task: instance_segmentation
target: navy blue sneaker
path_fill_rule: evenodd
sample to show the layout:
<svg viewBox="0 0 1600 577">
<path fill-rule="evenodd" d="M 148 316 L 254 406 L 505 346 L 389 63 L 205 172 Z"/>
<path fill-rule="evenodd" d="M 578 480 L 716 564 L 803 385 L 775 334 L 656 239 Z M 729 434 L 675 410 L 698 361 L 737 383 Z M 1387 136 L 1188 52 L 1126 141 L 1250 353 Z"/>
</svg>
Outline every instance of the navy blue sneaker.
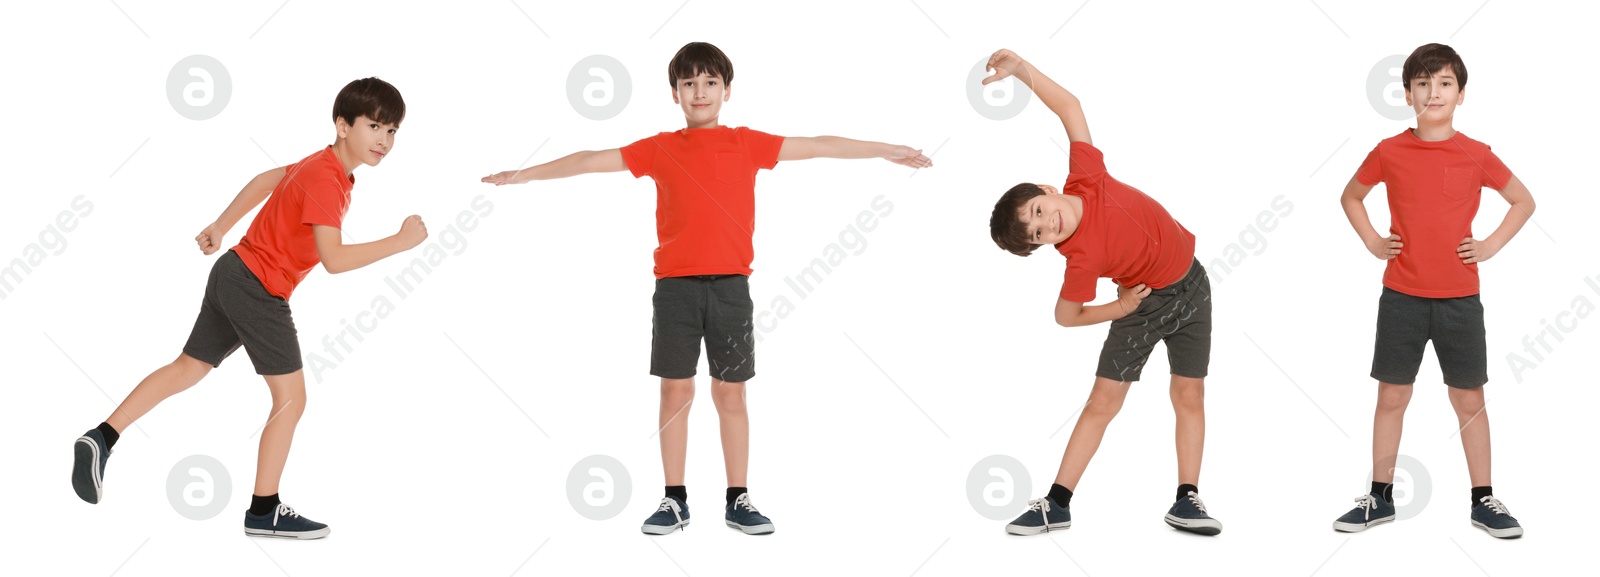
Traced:
<svg viewBox="0 0 1600 577">
<path fill-rule="evenodd" d="M 725 519 L 727 526 L 740 530 L 746 534 L 755 535 L 772 534 L 775 530 L 770 519 L 763 515 L 751 504 L 748 493 L 743 493 L 738 496 L 733 503 L 727 505 L 725 509 Z"/>
<path fill-rule="evenodd" d="M 1195 491 L 1188 491 L 1186 496 L 1174 503 L 1165 516 L 1165 520 L 1168 525 L 1179 530 L 1210 536 L 1218 535 L 1222 530 L 1222 523 L 1208 515 L 1204 504 L 1200 499 Z"/>
<path fill-rule="evenodd" d="M 1060 529 L 1068 529 L 1071 525 L 1071 519 L 1069 509 L 1058 504 L 1052 498 L 1046 497 L 1030 501 L 1027 510 L 1005 527 L 1006 532 L 1015 535 L 1033 535 Z"/>
<path fill-rule="evenodd" d="M 1518 521 L 1510 515 L 1509 510 L 1495 497 L 1489 495 L 1481 498 L 1478 504 L 1473 506 L 1471 513 L 1471 520 L 1473 525 L 1487 532 L 1493 537 L 1505 539 L 1521 537 L 1524 532 Z"/>
<path fill-rule="evenodd" d="M 1394 505 L 1377 494 L 1367 494 L 1355 499 L 1357 506 L 1336 520 L 1333 524 L 1334 530 L 1342 532 L 1360 532 L 1377 525 L 1394 521 L 1396 512 Z"/>
<path fill-rule="evenodd" d="M 90 430 L 76 440 L 74 446 L 74 466 L 72 474 L 72 484 L 77 495 L 86 502 L 93 504 L 100 502 L 103 492 L 102 483 L 106 464 L 111 451 L 108 447 L 101 432 L 97 428 Z"/>
<path fill-rule="evenodd" d="M 306 540 L 326 537 L 330 532 L 328 525 L 316 522 L 301 516 L 287 505 L 279 504 L 271 514 L 258 516 L 246 512 L 244 533 L 249 536 L 285 538 Z"/>
<path fill-rule="evenodd" d="M 642 527 L 643 533 L 654 535 L 665 535 L 687 526 L 690 520 L 690 515 L 686 503 L 672 496 L 668 496 L 663 498 L 656 512 L 645 521 Z"/>
</svg>

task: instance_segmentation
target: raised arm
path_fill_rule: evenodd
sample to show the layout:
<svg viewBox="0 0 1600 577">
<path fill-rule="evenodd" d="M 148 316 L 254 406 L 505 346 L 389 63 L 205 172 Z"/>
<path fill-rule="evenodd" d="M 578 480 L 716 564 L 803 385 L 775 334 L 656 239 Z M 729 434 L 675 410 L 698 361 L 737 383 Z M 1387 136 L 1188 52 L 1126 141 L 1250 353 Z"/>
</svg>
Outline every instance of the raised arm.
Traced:
<svg viewBox="0 0 1600 577">
<path fill-rule="evenodd" d="M 236 197 L 214 222 L 206 226 L 195 238 L 199 249 L 206 255 L 214 254 L 228 232 L 247 213 L 259 205 L 268 197 L 285 175 L 286 171 L 285 167 L 278 167 L 259 174 L 243 187 Z"/>
<path fill-rule="evenodd" d="M 347 245 L 343 243 L 341 229 L 324 225 L 313 225 L 314 239 L 320 260 L 325 270 L 331 274 L 338 274 L 363 267 L 398 253 L 414 248 L 428 237 L 427 230 L 420 216 L 412 215 L 405 219 L 399 232 L 389 237 L 366 243 Z"/>
<path fill-rule="evenodd" d="M 1023 83 L 1054 113 L 1060 118 L 1071 142 L 1093 143 L 1080 101 L 1071 93 L 1010 50 L 1002 49 L 992 55 L 986 67 L 995 72 L 981 81 L 985 85 L 1013 76 Z"/>
<path fill-rule="evenodd" d="M 1364 200 L 1373 187 L 1360 182 L 1358 176 L 1352 176 L 1341 196 L 1341 203 L 1351 225 L 1371 254 L 1381 260 L 1389 260 L 1399 255 L 1403 245 L 1400 235 L 1396 234 L 1387 237 L 1380 235 L 1371 223 L 1369 215 L 1364 205 Z"/>
<path fill-rule="evenodd" d="M 1502 222 L 1489 237 L 1481 241 L 1470 238 L 1463 239 L 1457 248 L 1458 256 L 1466 264 L 1485 261 L 1492 257 L 1514 237 L 1531 217 L 1535 209 L 1535 203 L 1530 191 L 1514 175 L 1499 192 L 1510 205 Z"/>
<path fill-rule="evenodd" d="M 616 172 L 628 170 L 619 148 L 596 151 L 580 151 L 546 163 L 518 170 L 502 172 L 482 178 L 482 182 L 498 185 L 519 184 L 535 180 L 547 180 L 563 178 L 589 173 Z"/>
<path fill-rule="evenodd" d="M 854 159 L 881 158 L 894 163 L 915 168 L 924 168 L 933 166 L 930 158 L 922 154 L 921 150 L 902 145 L 896 145 L 879 142 L 863 141 L 833 136 L 819 136 L 815 137 L 785 137 L 778 156 L 778 161 L 788 161 L 821 158 Z"/>
</svg>

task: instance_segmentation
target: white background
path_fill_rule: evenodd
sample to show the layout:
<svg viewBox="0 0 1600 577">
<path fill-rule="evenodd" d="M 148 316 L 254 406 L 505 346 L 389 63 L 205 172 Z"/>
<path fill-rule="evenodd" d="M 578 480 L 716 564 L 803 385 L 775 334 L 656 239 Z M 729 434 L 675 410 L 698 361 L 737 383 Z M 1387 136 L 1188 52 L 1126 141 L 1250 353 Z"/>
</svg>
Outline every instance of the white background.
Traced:
<svg viewBox="0 0 1600 577">
<path fill-rule="evenodd" d="M 4 523 L 0 523 L 0 571 L 19 574 L 692 574 L 968 575 L 980 572 L 1258 574 L 1542 574 L 1576 563 L 1597 534 L 1583 512 L 1592 500 L 1596 347 L 1600 318 L 1581 319 L 1519 382 L 1505 359 L 1580 298 L 1600 303 L 1583 279 L 1600 275 L 1587 235 L 1595 213 L 1592 8 L 1574 3 L 1214 2 L 811 2 L 781 7 L 707 0 L 631 4 L 473 2 L 423 8 L 356 2 L 166 3 L 19 3 L 2 8 L 6 188 L 0 218 L 0 266 L 49 241 L 48 256 L 0 299 Z M 1059 124 L 1037 100 L 1011 121 L 985 119 L 967 102 L 965 82 L 975 63 L 1002 46 L 1015 50 L 1079 95 L 1112 174 L 1157 198 L 1198 237 L 1197 254 L 1208 266 L 1235 242 L 1250 256 L 1226 273 L 1212 267 L 1216 309 L 1203 496 L 1227 530 L 1214 539 L 1174 532 L 1160 521 L 1176 484 L 1163 352 L 1156 353 L 1078 488 L 1072 530 L 1031 538 L 1010 537 L 972 507 L 966 479 L 980 458 L 1003 453 L 1026 463 L 1029 483 L 1008 488 L 1016 509 L 1047 488 L 1089 385 L 1105 326 L 1066 330 L 1051 321 L 1063 263 L 1047 249 L 1024 261 L 994 248 L 985 226 L 995 198 L 1018 181 L 1059 183 L 1068 171 Z M 1375 383 L 1367 376 L 1382 265 L 1365 252 L 1340 211 L 1336 197 L 1370 147 L 1408 125 L 1381 117 L 1368 102 L 1368 74 L 1380 59 L 1437 40 L 1458 48 L 1472 75 L 1455 127 L 1491 146 L 1533 192 L 1540 209 L 1516 240 L 1480 269 L 1487 313 L 1495 489 L 1529 531 L 1521 541 L 1496 541 L 1468 525 L 1468 477 L 1433 353 L 1420 373 L 1402 447 L 1433 482 L 1408 488 L 1420 516 L 1351 537 L 1328 527 L 1366 489 Z M 767 316 L 749 394 L 753 425 L 752 498 L 779 528 L 770 538 L 747 537 L 718 523 L 724 479 L 707 384 L 690 416 L 689 501 L 696 523 L 684 532 L 652 539 L 637 530 L 660 496 L 656 379 L 648 375 L 654 185 L 619 173 L 497 189 L 477 178 L 578 150 L 610 148 L 684 125 L 664 79 L 668 57 L 693 40 L 713 41 L 731 56 L 737 73 L 721 122 L 786 135 L 831 134 L 909 144 L 934 153 L 935 167 L 919 173 L 880 161 L 796 161 L 760 175 L 753 291 L 759 316 L 780 296 L 794 306 L 784 319 Z M 269 395 L 242 353 L 126 431 L 108 468 L 105 501 L 89 507 L 69 491 L 70 441 L 109 413 L 144 375 L 179 354 L 213 263 L 191 240 L 255 173 L 296 160 L 331 142 L 330 101 L 344 82 L 373 74 L 397 85 L 409 107 L 394 153 L 378 168 L 360 168 L 345 232 L 361 242 L 392 234 L 406 214 L 423 214 L 438 244 L 448 223 L 482 194 L 494 208 L 404 300 L 386 285 L 419 251 L 337 277 L 313 271 L 292 300 L 304 352 L 316 353 L 382 294 L 395 306 L 335 367 L 308 378 L 310 399 L 282 485 L 285 501 L 335 530 L 318 542 L 254 541 L 240 534 Z M 568 104 L 564 85 L 574 62 L 596 53 L 619 59 L 634 82 L 629 106 L 613 120 L 590 121 Z M 191 53 L 217 58 L 232 76 L 232 98 L 218 117 L 198 122 L 179 115 L 164 94 L 168 72 Z M 173 464 L 199 453 L 226 464 L 232 495 L 224 514 L 201 522 L 178 515 L 164 492 Z M 631 499 L 620 515 L 601 522 L 579 515 L 565 493 L 572 465 L 594 453 L 618 458 L 631 478 Z M 784 282 L 820 256 L 880 194 L 894 207 L 804 299 Z M 1473 232 L 1487 237 L 1507 207 L 1488 190 Z M 81 194 L 94 208 L 60 237 L 48 228 Z M 1268 233 L 1249 229 L 1280 194 L 1294 206 Z M 1381 187 L 1366 202 L 1380 231 L 1388 220 Z"/>
</svg>

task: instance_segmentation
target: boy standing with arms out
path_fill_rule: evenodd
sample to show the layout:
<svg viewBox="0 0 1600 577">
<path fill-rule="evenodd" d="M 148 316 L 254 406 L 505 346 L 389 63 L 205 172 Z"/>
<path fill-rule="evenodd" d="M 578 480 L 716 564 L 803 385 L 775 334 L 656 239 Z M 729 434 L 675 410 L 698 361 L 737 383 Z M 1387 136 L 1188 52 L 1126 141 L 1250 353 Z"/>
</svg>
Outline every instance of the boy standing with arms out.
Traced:
<svg viewBox="0 0 1600 577">
<path fill-rule="evenodd" d="M 931 166 L 930 159 L 910 147 L 832 137 L 780 137 L 745 128 L 731 128 L 719 125 L 720 106 L 731 96 L 732 64 L 723 52 L 709 43 L 691 42 L 680 49 L 668 65 L 673 99 L 683 109 L 688 127 L 680 131 L 661 133 L 619 149 L 578 152 L 545 164 L 485 177 L 482 181 L 499 185 L 569 177 L 585 173 L 630 171 L 636 178 L 648 175 L 656 182 L 658 245 L 656 252 L 651 374 L 661 378 L 659 423 L 666 496 L 641 528 L 645 534 L 664 535 L 686 526 L 690 519 L 684 482 L 687 441 L 687 414 L 694 395 L 694 380 L 702 339 L 706 347 L 714 402 L 719 416 L 728 485 L 725 502 L 725 524 L 748 534 L 772 534 L 774 524 L 751 505 L 746 486 L 750 426 L 745 404 L 745 382 L 754 376 L 753 305 L 747 284 L 753 258 L 754 184 L 757 169 L 771 169 L 780 161 L 820 158 L 880 158 L 916 169 Z"/>
<path fill-rule="evenodd" d="M 376 166 L 391 150 L 406 107 L 395 87 L 374 77 L 350 82 L 337 95 L 333 110 L 337 142 L 293 164 L 264 172 L 248 183 L 214 223 L 207 226 L 195 239 L 203 254 L 213 254 L 228 231 L 248 212 L 265 201 L 240 243 L 217 260 L 209 276 L 201 310 L 182 353 L 175 361 L 154 371 L 138 385 L 105 421 L 76 440 L 72 483 L 79 497 L 90 503 L 99 503 L 106 462 L 122 431 L 168 397 L 192 387 L 242 345 L 271 390 L 273 406 L 262 432 L 252 502 L 244 521 L 246 535 L 315 540 L 330 533 L 328 526 L 301 516 L 279 500 L 278 487 L 296 426 L 305 408 L 306 397 L 301 356 L 288 300 L 295 287 L 320 261 L 330 274 L 354 270 L 419 245 L 428 235 L 419 215 L 406 218 L 397 234 L 371 243 L 346 245 L 341 238 L 341 225 L 351 201 L 354 169 L 362 164 Z"/>
<path fill-rule="evenodd" d="M 1472 486 L 1471 523 L 1498 538 L 1520 537 L 1524 530 L 1492 493 L 1490 482 L 1490 431 L 1482 386 L 1488 381 L 1484 310 L 1479 298 L 1478 263 L 1492 258 L 1525 224 L 1536 207 L 1530 193 L 1488 146 L 1454 130 L 1453 111 L 1464 102 L 1467 71 L 1460 57 L 1448 45 L 1430 44 L 1417 48 L 1402 65 L 1406 102 L 1415 109 L 1417 126 L 1378 143 L 1342 192 L 1341 202 L 1352 226 L 1372 255 L 1388 262 L 1383 279 L 1371 376 L 1380 382 L 1374 419 L 1372 491 L 1356 499 L 1358 506 L 1333 522 L 1336 531 L 1355 532 L 1394 520 L 1393 479 L 1404 416 L 1427 342 L 1432 340 L 1458 421 Z M 1499 227 L 1486 240 L 1476 240 L 1470 232 L 1483 186 L 1498 190 L 1511 206 Z M 1390 237 L 1378 236 L 1362 201 L 1379 182 L 1386 183 L 1391 218 Z"/>
<path fill-rule="evenodd" d="M 1176 529 L 1206 535 L 1220 534 L 1222 524 L 1209 516 L 1197 492 L 1204 438 L 1204 384 L 1209 362 L 1212 305 L 1206 271 L 1194 257 L 1195 238 L 1153 198 L 1108 176 L 1101 151 L 1093 146 L 1082 107 L 1076 97 L 1008 49 L 993 53 L 986 67 L 996 72 L 983 80 L 984 85 L 1015 75 L 1061 120 L 1070 141 L 1070 173 L 1061 191 L 1050 185 L 1018 184 L 998 200 L 991 218 L 991 237 L 1002 249 L 1026 257 L 1039 245 L 1052 244 L 1068 261 L 1055 312 L 1056 323 L 1070 327 L 1112 322 L 1100 356 L 1093 389 L 1069 440 L 1058 474 L 1046 497 L 1030 501 L 1029 509 L 1005 527 L 1009 534 L 1030 535 L 1071 527 L 1070 500 L 1110 421 L 1119 411 L 1130 383 L 1137 380 L 1156 343 L 1165 341 L 1172 374 L 1170 392 L 1176 417 L 1176 441 L 1179 486 L 1165 522 Z M 1112 278 L 1118 285 L 1116 301 L 1091 307 L 1098 278 Z"/>
</svg>

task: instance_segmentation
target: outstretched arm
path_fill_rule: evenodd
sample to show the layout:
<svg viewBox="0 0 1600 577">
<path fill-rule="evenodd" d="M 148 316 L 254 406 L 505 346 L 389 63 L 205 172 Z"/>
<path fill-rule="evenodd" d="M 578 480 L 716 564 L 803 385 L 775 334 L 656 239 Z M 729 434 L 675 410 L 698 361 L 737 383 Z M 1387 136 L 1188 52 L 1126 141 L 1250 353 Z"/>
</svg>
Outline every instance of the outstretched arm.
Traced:
<svg viewBox="0 0 1600 577">
<path fill-rule="evenodd" d="M 1464 264 L 1468 264 L 1485 261 L 1492 257 L 1514 237 L 1531 217 L 1535 209 L 1535 203 L 1530 192 L 1514 175 L 1500 193 L 1507 201 L 1511 205 L 1501 223 L 1489 237 L 1481 241 L 1466 237 L 1458 246 L 1458 257 L 1462 259 Z"/>
<path fill-rule="evenodd" d="M 550 180 L 591 173 L 625 171 L 627 168 L 619 148 L 597 151 L 584 151 L 573 153 L 550 162 L 518 170 L 502 172 L 482 178 L 482 182 L 498 185 L 526 183 L 535 180 Z"/>
<path fill-rule="evenodd" d="M 1381 236 L 1371 223 L 1369 215 L 1364 205 L 1364 200 L 1374 186 L 1362 184 L 1357 176 L 1352 176 L 1341 196 L 1341 203 L 1350 223 L 1370 253 L 1380 260 L 1388 260 L 1394 258 L 1400 254 L 1403 244 L 1401 237 L 1397 233 L 1388 237 Z"/>
<path fill-rule="evenodd" d="M 986 66 L 995 72 L 981 81 L 985 85 L 1013 76 L 1023 83 L 1053 112 L 1060 118 L 1071 142 L 1093 143 L 1080 101 L 1072 94 L 1010 50 L 1002 49 L 992 55 Z"/>
<path fill-rule="evenodd" d="M 314 239 L 320 260 L 325 270 L 331 274 L 338 274 L 363 267 L 398 253 L 414 248 L 427 238 L 427 230 L 420 216 L 412 215 L 405 219 L 399 232 L 389 237 L 366 243 L 347 245 L 342 242 L 341 229 L 324 225 L 313 225 Z"/>
<path fill-rule="evenodd" d="M 206 255 L 213 254 L 220 245 L 228 231 L 246 214 L 264 201 L 271 193 L 286 174 L 286 167 L 278 167 L 259 174 L 243 187 L 236 197 L 214 222 L 204 228 L 195 239 L 200 250 Z"/>
<path fill-rule="evenodd" d="M 916 168 L 932 167 L 931 159 L 924 155 L 920 149 L 914 149 L 908 146 L 857 140 L 833 136 L 819 136 L 817 137 L 785 137 L 778 156 L 779 161 L 803 160 L 815 158 L 859 159 L 872 158 L 880 158 L 899 164 Z"/>
</svg>

